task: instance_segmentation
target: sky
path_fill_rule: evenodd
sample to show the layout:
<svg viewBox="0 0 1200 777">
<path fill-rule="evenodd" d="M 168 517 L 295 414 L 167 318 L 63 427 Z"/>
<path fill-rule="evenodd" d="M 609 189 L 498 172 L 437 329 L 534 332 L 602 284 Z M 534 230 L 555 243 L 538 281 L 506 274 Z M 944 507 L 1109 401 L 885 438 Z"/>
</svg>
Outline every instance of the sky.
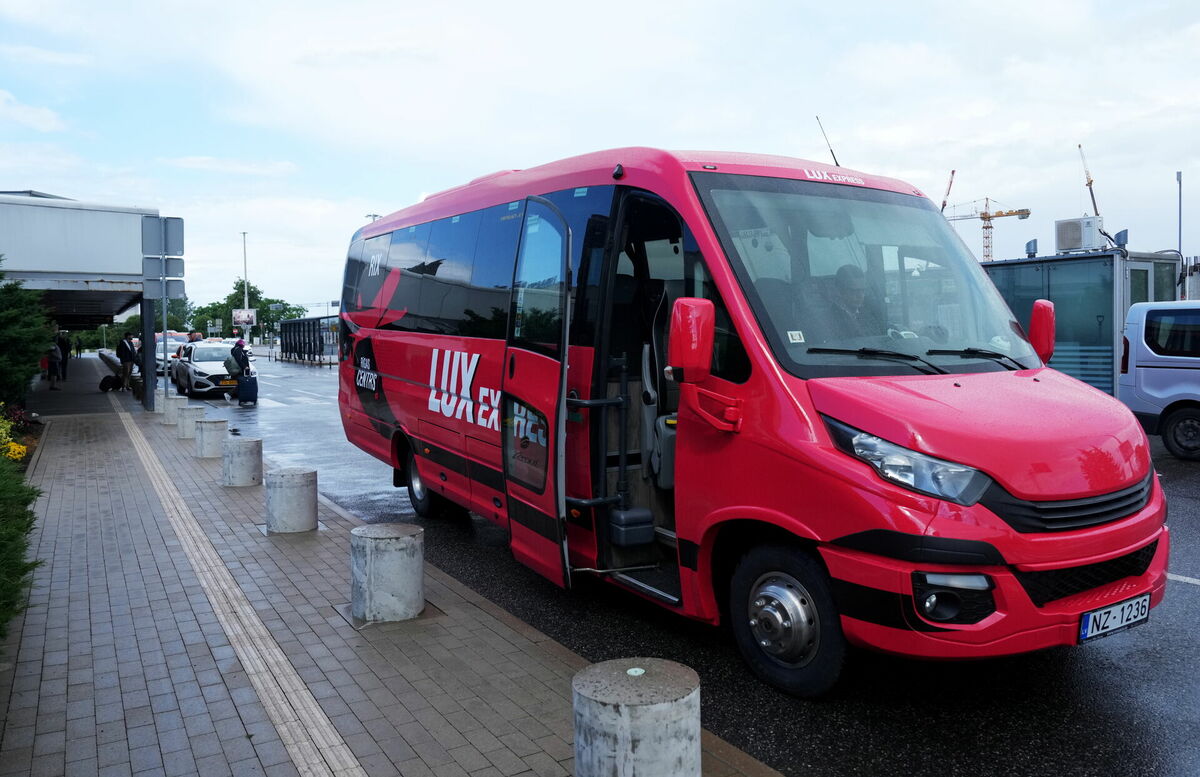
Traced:
<svg viewBox="0 0 1200 777">
<path fill-rule="evenodd" d="M 0 190 L 33 189 L 84 201 L 150 207 L 185 220 L 188 297 L 198 305 L 226 297 L 242 274 L 245 237 L 247 275 L 266 295 L 313 306 L 314 315 L 339 296 L 346 246 L 369 214 L 388 214 L 441 190 L 497 170 L 524 168 L 589 151 L 628 146 L 756 152 L 831 162 L 817 120 L 818 114 L 843 167 L 907 180 L 940 205 L 951 169 L 956 171 L 947 214 L 971 215 L 990 197 L 992 209 L 1030 208 L 1030 219 L 994 219 L 995 259 L 1023 257 L 1025 241 L 1037 238 L 1042 254 L 1054 252 L 1054 221 L 1093 214 L 1078 146 L 1082 144 L 1106 231 L 1129 230 L 1129 248 L 1148 251 L 1178 248 L 1180 189 L 1175 172 L 1182 172 L 1182 252 L 1200 254 L 1200 7 L 1194 0 L 1125 2 L 1070 0 L 863 2 L 564 2 L 290 2 L 0 0 Z M 980 219 L 952 222 L 977 257 L 982 251 Z"/>
</svg>

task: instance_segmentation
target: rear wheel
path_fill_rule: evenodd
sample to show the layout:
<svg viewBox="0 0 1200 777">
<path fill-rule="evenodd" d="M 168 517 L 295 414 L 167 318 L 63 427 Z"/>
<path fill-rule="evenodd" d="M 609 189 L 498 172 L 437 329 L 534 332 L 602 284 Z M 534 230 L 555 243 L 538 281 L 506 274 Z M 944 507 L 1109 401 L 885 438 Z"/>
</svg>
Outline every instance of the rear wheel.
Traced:
<svg viewBox="0 0 1200 777">
<path fill-rule="evenodd" d="M 768 683 L 797 696 L 816 697 L 831 689 L 839 677 L 845 656 L 846 644 L 839 617 L 832 599 L 828 575 L 817 559 L 798 547 L 785 545 L 752 547 L 739 562 L 730 582 L 730 620 L 736 643 L 753 672 Z"/>
<path fill-rule="evenodd" d="M 1186 460 L 1200 460 L 1200 409 L 1192 408 L 1184 408 L 1174 412 L 1164 421 L 1161 434 L 1165 446 L 1172 455 L 1178 458 Z"/>
<path fill-rule="evenodd" d="M 408 495 L 417 516 L 423 518 L 454 517 L 466 515 L 467 511 L 438 493 L 434 493 L 423 480 L 417 466 L 415 455 L 409 451 L 406 467 Z"/>
</svg>

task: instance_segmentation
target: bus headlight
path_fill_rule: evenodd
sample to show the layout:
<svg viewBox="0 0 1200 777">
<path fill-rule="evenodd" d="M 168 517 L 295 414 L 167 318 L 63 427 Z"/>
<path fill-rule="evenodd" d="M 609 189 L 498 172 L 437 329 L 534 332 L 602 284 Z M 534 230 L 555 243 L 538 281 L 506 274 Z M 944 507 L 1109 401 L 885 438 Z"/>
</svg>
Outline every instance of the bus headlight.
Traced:
<svg viewBox="0 0 1200 777">
<path fill-rule="evenodd" d="M 987 475 L 971 467 L 935 458 L 901 446 L 829 418 L 825 418 L 834 441 L 840 449 L 870 464 L 883 479 L 911 490 L 963 505 L 971 505 L 977 502 L 992 481 Z"/>
</svg>

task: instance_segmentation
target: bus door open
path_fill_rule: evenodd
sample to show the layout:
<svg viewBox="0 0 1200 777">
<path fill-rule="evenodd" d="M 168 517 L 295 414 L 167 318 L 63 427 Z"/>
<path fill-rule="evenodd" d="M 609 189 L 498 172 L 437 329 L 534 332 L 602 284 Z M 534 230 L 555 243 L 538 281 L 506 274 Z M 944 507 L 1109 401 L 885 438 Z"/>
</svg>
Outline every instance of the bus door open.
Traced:
<svg viewBox="0 0 1200 777">
<path fill-rule="evenodd" d="M 567 361 L 567 323 L 570 319 L 570 228 L 558 209 L 545 198 L 531 197 L 527 200 L 513 282 L 502 381 L 502 446 L 512 552 L 517 559 L 562 587 L 570 587 L 565 521 L 565 404 Z"/>
</svg>

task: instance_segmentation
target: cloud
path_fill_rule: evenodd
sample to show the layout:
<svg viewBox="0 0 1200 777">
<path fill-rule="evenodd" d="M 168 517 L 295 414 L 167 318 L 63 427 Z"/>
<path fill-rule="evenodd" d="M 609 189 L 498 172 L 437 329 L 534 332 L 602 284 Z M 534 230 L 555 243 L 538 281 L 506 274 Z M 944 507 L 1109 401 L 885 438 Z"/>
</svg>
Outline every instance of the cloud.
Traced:
<svg viewBox="0 0 1200 777">
<path fill-rule="evenodd" d="M 5 90 L 0 89 L 0 124 L 9 122 L 28 127 L 41 132 L 56 132 L 64 130 L 66 125 L 58 115 L 50 109 L 26 105 L 19 102 L 13 94 Z"/>
<path fill-rule="evenodd" d="M 235 175 L 260 176 L 271 177 L 288 175 L 296 172 L 298 168 L 294 163 L 287 161 L 265 162 L 253 162 L 202 156 L 191 156 L 160 160 L 166 164 L 179 168 Z"/>
<path fill-rule="evenodd" d="M 0 58 L 22 65 L 37 65 L 71 67 L 90 66 L 93 62 L 93 58 L 88 55 L 76 52 L 61 52 L 28 45 L 22 45 L 0 44 Z"/>
</svg>

